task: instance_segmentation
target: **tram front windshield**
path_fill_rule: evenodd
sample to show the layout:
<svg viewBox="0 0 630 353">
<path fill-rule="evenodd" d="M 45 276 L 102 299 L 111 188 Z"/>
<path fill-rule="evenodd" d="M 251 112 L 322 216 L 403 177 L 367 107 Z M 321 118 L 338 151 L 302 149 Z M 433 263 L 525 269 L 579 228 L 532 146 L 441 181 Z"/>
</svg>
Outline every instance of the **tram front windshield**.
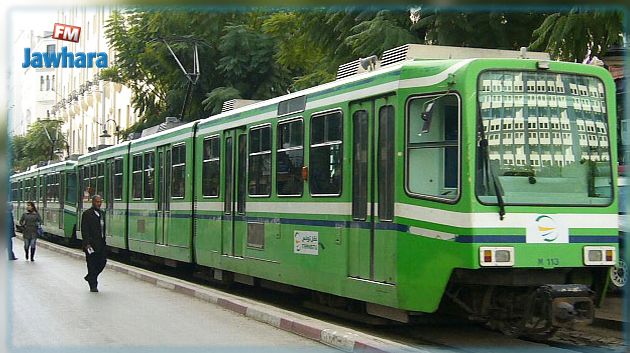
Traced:
<svg viewBox="0 0 630 353">
<path fill-rule="evenodd" d="M 476 194 L 479 200 L 486 205 L 498 203 L 497 192 L 501 193 L 504 204 L 579 205 L 609 205 L 612 198 L 612 181 L 609 133 L 604 85 L 600 79 L 594 77 L 548 72 L 488 71 L 481 73 L 478 81 L 479 117 L 478 122 Z"/>
</svg>

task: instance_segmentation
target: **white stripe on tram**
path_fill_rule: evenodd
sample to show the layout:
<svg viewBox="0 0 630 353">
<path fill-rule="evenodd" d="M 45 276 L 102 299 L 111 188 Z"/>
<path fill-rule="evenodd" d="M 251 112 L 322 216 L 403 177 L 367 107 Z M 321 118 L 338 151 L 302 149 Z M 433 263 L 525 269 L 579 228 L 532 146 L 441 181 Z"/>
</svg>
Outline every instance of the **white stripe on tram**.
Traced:
<svg viewBox="0 0 630 353">
<path fill-rule="evenodd" d="M 497 213 L 468 213 L 449 211 L 432 208 L 406 204 L 396 203 L 395 208 L 395 212 L 396 216 L 463 228 L 525 228 L 534 223 L 537 217 L 544 213 L 513 213 L 507 212 L 503 220 L 500 220 L 497 206 Z M 600 229 L 616 227 L 617 221 L 617 214 L 557 214 L 549 213 L 548 215 L 558 222 L 570 228 L 595 228 Z"/>
</svg>

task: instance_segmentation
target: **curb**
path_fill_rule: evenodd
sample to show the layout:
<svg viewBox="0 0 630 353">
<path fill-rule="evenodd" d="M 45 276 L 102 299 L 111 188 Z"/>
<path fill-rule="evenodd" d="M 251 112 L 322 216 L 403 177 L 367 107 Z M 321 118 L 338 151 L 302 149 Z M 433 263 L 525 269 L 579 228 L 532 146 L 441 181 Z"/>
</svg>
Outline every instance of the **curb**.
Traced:
<svg viewBox="0 0 630 353">
<path fill-rule="evenodd" d="M 109 260 L 105 268 L 132 276 L 145 282 L 217 305 L 225 309 L 277 328 L 321 343 L 346 352 L 377 353 L 410 352 L 429 353 L 428 349 L 416 348 L 349 329 L 249 299 L 243 298 L 182 280 Z M 82 251 L 68 248 L 40 239 L 39 246 L 77 259 L 84 260 L 85 256 Z"/>
</svg>

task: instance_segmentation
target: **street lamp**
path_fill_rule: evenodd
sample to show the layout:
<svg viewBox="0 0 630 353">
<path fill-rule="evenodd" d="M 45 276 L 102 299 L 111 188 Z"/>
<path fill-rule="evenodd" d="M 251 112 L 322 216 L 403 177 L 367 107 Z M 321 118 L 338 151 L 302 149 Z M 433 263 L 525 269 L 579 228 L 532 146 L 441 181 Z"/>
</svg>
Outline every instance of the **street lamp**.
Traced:
<svg viewBox="0 0 630 353">
<path fill-rule="evenodd" d="M 49 161 L 52 161 L 55 154 L 55 153 L 59 153 L 60 151 L 56 146 L 57 141 L 59 141 L 59 131 L 61 128 L 61 126 L 57 127 L 57 129 L 55 129 L 54 136 L 50 133 L 49 132 L 46 126 L 44 125 L 43 127 L 47 137 L 51 143 L 51 148 L 50 152 Z M 57 120 L 44 119 L 40 121 L 59 122 L 58 120 Z"/>
<path fill-rule="evenodd" d="M 113 121 L 115 125 L 115 129 L 117 137 L 116 143 L 118 143 L 120 138 L 121 137 L 117 134 L 120 132 L 120 126 L 118 125 L 117 124 L 115 120 L 111 118 L 109 118 L 103 123 L 96 123 L 104 127 L 102 134 L 98 137 L 103 138 L 107 138 L 112 137 L 108 132 L 106 122 Z"/>
</svg>

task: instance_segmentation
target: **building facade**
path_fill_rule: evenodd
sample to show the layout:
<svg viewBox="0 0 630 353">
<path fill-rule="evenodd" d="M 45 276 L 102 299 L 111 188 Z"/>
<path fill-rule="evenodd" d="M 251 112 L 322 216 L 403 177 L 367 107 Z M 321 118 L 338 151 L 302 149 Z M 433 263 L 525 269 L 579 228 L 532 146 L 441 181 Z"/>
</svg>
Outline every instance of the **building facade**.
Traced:
<svg viewBox="0 0 630 353">
<path fill-rule="evenodd" d="M 94 66 L 90 68 L 56 68 L 56 82 L 57 100 L 52 110 L 54 118 L 63 120 L 64 126 L 63 130 L 69 146 L 68 153 L 72 155 L 83 154 L 100 145 L 112 145 L 118 142 L 116 131 L 125 129 L 133 124 L 138 120 L 131 105 L 132 93 L 130 89 L 122 85 L 100 79 L 101 68 Z M 115 60 L 116 53 L 109 45 L 105 36 L 105 26 L 113 8 L 105 7 L 74 7 L 60 10 L 57 15 L 57 22 L 81 27 L 81 34 L 78 43 L 62 41 L 56 41 L 59 47 L 66 46 L 68 52 L 105 52 L 108 56 L 108 64 L 112 65 Z M 110 135 L 110 137 L 100 137 L 105 135 Z"/>
<path fill-rule="evenodd" d="M 22 31 L 14 42 L 14 48 L 19 49 L 15 52 L 14 65 L 16 76 L 12 85 L 12 94 L 17 96 L 14 100 L 14 105 L 12 120 L 12 130 L 14 135 L 22 136 L 26 134 L 30 125 L 37 121 L 52 118 L 52 108 L 55 103 L 56 70 L 52 68 L 34 68 L 30 66 L 22 69 L 22 63 L 24 59 L 21 48 L 30 48 L 31 52 L 56 52 L 56 41 L 50 38 L 51 32 Z"/>
</svg>

